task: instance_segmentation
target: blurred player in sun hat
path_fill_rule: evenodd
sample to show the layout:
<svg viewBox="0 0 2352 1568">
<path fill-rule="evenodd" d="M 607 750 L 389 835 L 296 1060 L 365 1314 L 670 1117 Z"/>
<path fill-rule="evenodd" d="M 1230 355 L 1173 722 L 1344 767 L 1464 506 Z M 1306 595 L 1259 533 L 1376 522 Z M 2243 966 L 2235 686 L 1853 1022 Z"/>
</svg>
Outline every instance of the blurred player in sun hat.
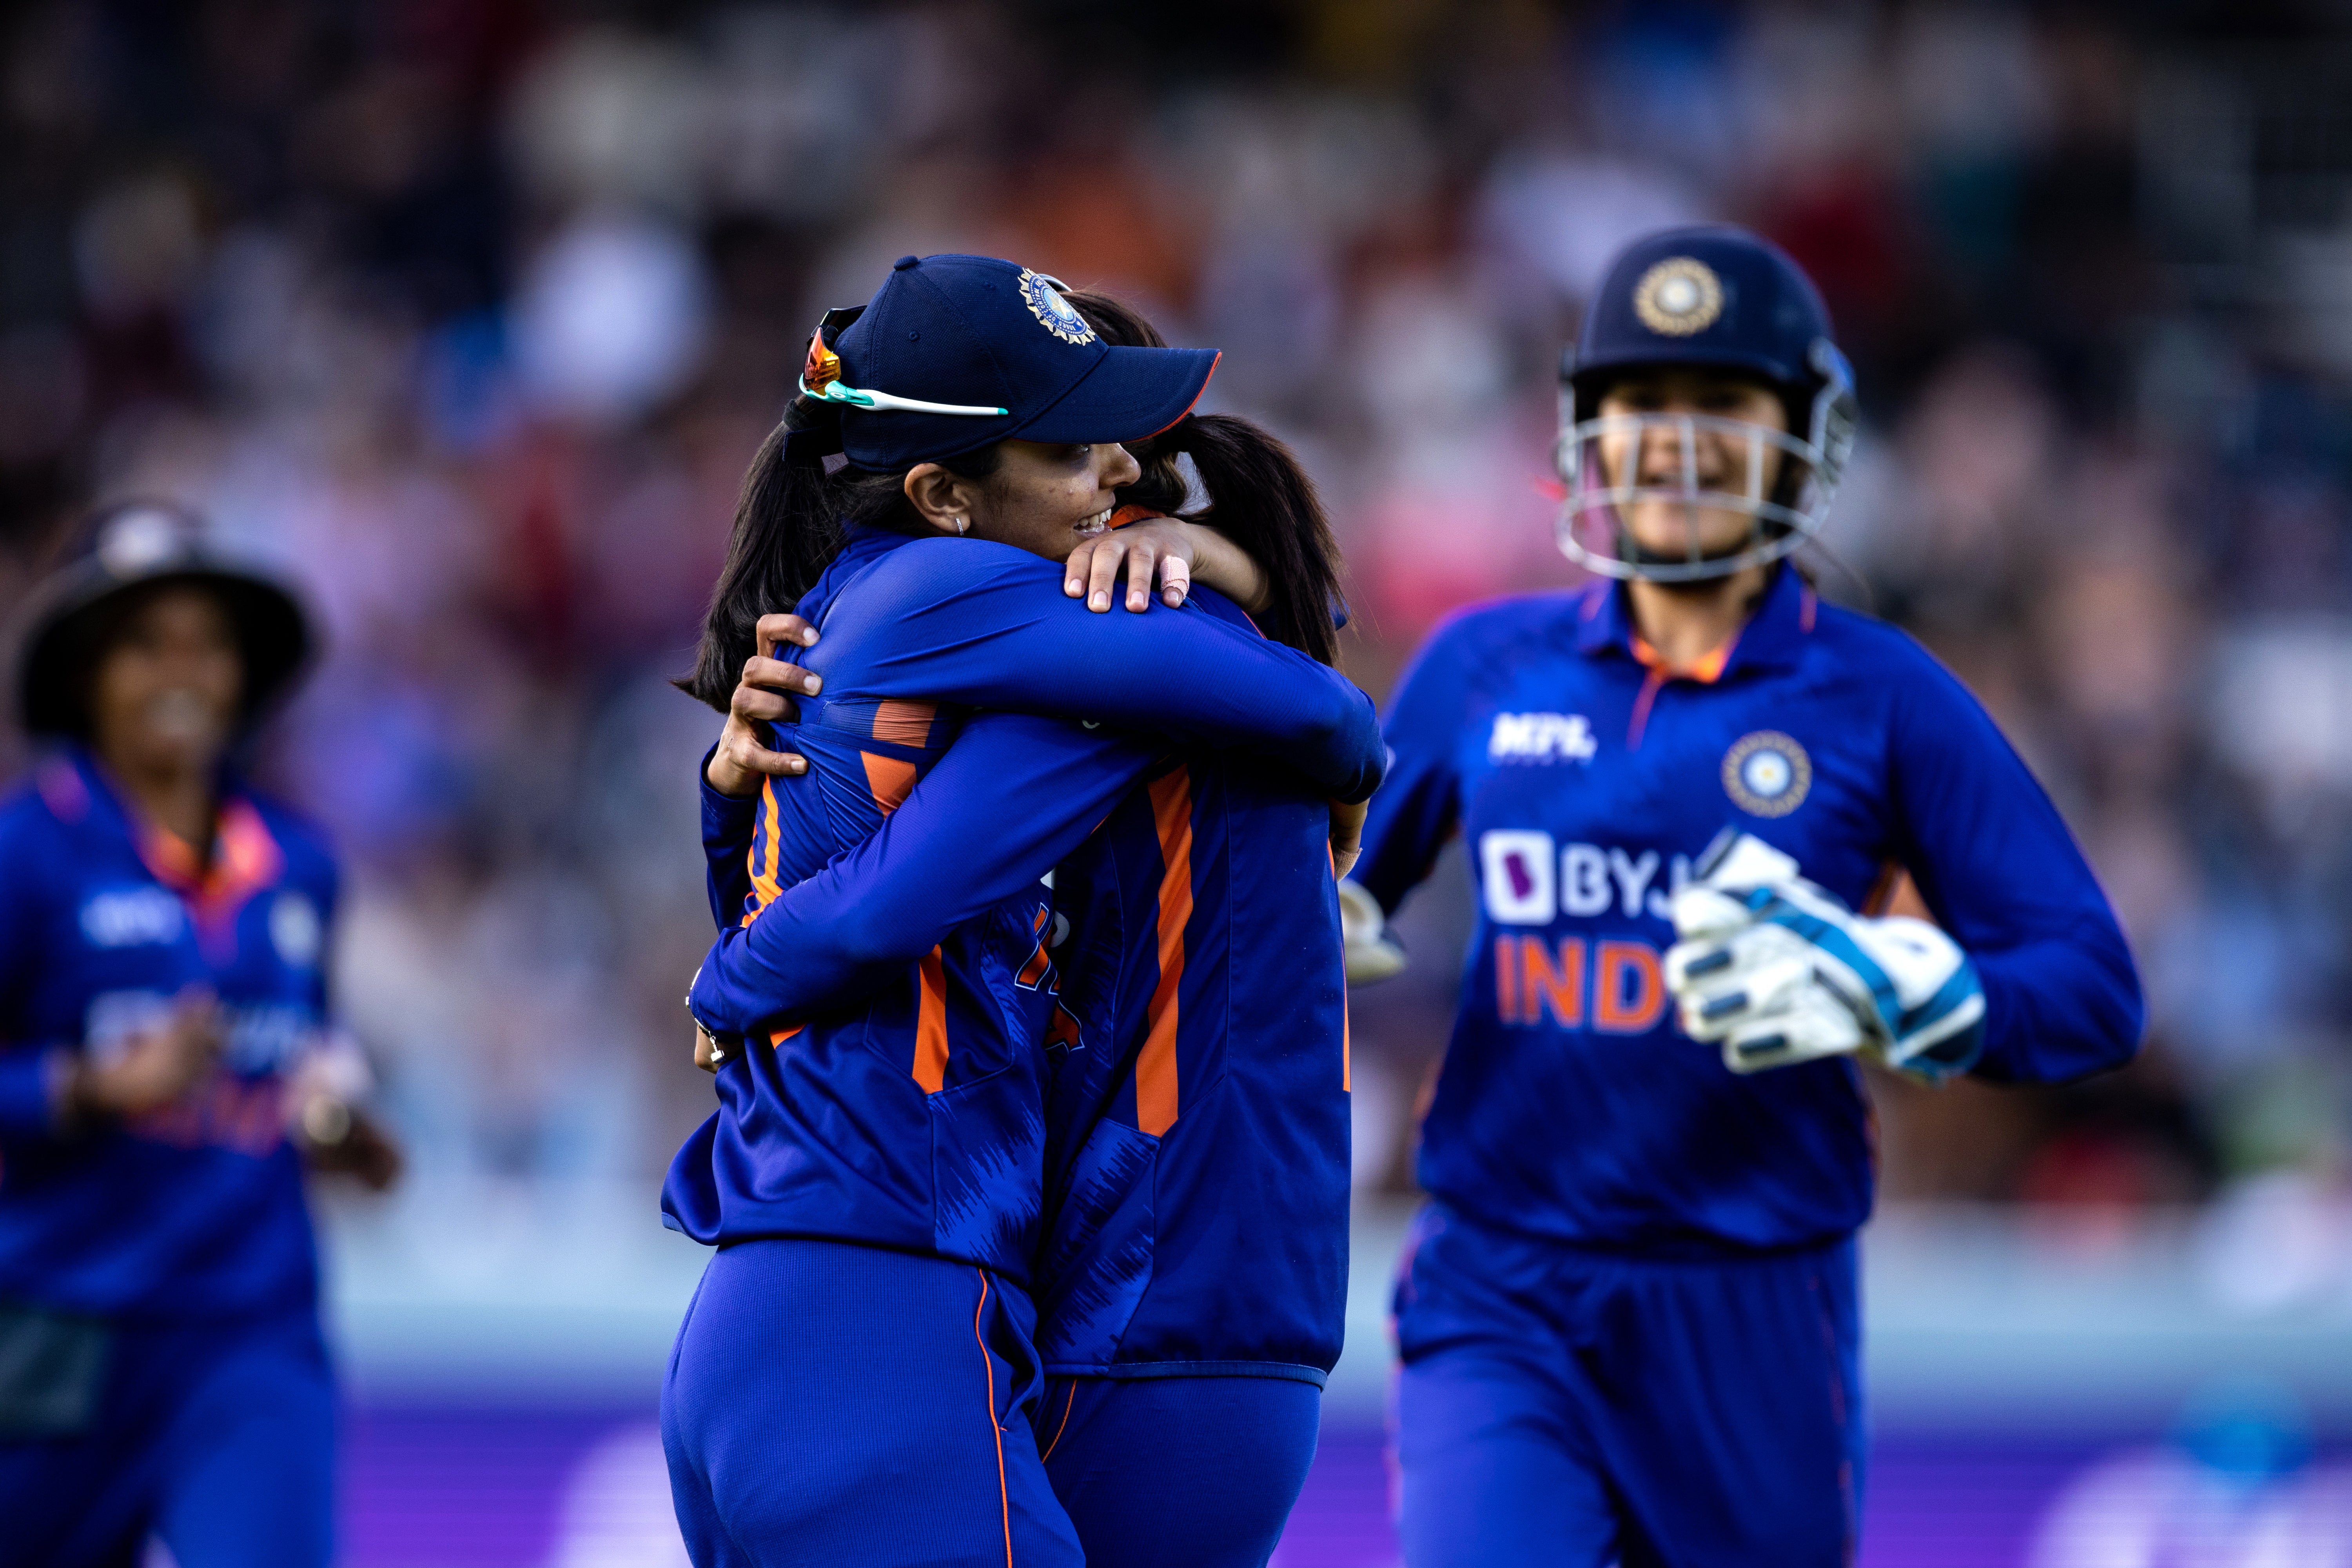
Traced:
<svg viewBox="0 0 2352 1568">
<path fill-rule="evenodd" d="M 1647 236 L 1616 258 L 1563 364 L 1560 546 L 1595 576 L 1584 589 L 1474 605 L 1437 629 L 1404 677 L 1385 720 L 1394 766 L 1370 813 L 1352 898 L 1351 966 L 1365 976 L 1402 962 L 1381 928 L 1455 832 L 1466 837 L 1480 906 L 1454 1033 L 1423 1132 L 1419 1173 L 1433 1200 L 1414 1226 L 1396 1290 L 1401 1534 L 1411 1568 L 1850 1563 L 1864 1458 L 1853 1237 L 1873 1198 L 1869 1118 L 1857 1056 L 1922 1079 L 2062 1080 L 2120 1065 L 2137 1049 L 2143 1005 L 2131 958 L 2108 904 L 2053 805 L 1973 697 L 1907 636 L 1820 600 L 1787 557 L 1821 527 L 1855 434 L 1851 377 L 1811 282 L 1777 248 L 1735 227 L 1705 226 Z M 1937 923 L 1876 915 L 1877 898 L 1907 871 Z"/>
<path fill-rule="evenodd" d="M 331 1026 L 323 972 L 339 879 L 319 831 L 243 780 L 236 748 L 286 695 L 310 660 L 311 624 L 297 595 L 268 573 L 218 552 L 192 514 L 142 501 L 100 514 L 83 555 L 37 591 L 17 659 L 18 695 L 26 728 L 57 748 L 0 805 L 0 1564 L 134 1563 L 152 1535 L 185 1568 L 311 1568 L 331 1559 L 334 1391 L 317 1319 L 316 1258 L 301 1183 L 304 1166 L 348 1172 L 380 1189 L 397 1173 L 398 1153 L 356 1102 L 368 1087 L 364 1063 Z"/>
</svg>

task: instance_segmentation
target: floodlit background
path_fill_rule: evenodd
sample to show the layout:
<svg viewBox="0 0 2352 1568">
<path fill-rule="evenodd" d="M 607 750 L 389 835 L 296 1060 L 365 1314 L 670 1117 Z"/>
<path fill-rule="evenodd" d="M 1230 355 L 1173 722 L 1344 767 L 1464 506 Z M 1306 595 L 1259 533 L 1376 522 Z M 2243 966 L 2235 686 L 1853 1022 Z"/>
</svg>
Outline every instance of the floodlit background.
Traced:
<svg viewBox="0 0 2352 1568">
<path fill-rule="evenodd" d="M 698 1252 L 656 1226 L 656 1177 L 710 1097 L 688 1062 L 677 998 L 707 939 L 691 771 L 716 722 L 676 692 L 743 465 L 782 405 L 819 311 L 866 299 L 897 254 L 978 249 L 1129 295 L 1180 341 L 1226 351 L 1210 399 L 1294 440 L 1324 486 L 1354 571 L 1349 670 L 1378 694 L 1437 615 L 1478 595 L 1566 581 L 1544 491 L 1555 358 L 1610 253 L 1655 226 L 1730 216 L 1779 238 L 1819 279 L 1861 377 L 1868 426 L 1818 570 L 1825 590 L 1910 626 L 1991 705 L 2080 833 L 2136 941 L 2154 1007 L 2150 1048 L 2132 1071 L 2074 1089 L 1916 1092 L 1877 1081 L 1887 1210 L 1865 1241 L 1876 1424 L 1864 1564 L 2321 1565 L 2352 1555 L 2352 32 L 2321 3 L 1774 5 L 1333 0 L 764 5 L 451 0 L 56 0 L 7 7 L 0 44 L 0 608 L 17 600 L 91 500 L 168 492 L 299 572 L 325 610 L 334 655 L 269 743 L 267 773 L 331 824 L 352 865 L 339 967 L 343 1006 L 379 1059 L 415 1176 L 386 1205 L 330 1203 L 334 1309 L 353 1393 L 346 1553 L 354 1565 L 609 1565 L 680 1562 L 648 1413 Z M 1319 1468 L 1278 1562 L 1370 1567 L 1392 1560 L 1378 1442 L 1386 1352 L 1380 1289 L 1409 1198 L 1412 1113 L 1448 1020 L 1467 885 L 1452 861 L 1402 922 L 1418 964 L 1357 1013 L 1358 1307 Z"/>
</svg>

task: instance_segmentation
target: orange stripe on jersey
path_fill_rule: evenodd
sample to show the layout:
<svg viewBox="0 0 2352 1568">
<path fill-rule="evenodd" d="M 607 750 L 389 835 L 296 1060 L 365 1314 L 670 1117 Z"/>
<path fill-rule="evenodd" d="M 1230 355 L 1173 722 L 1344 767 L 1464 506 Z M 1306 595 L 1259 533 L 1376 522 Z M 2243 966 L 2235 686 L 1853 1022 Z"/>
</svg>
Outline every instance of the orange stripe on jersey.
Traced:
<svg viewBox="0 0 2352 1568">
<path fill-rule="evenodd" d="M 1349 1007 L 1344 972 L 1344 940 L 1343 936 L 1342 991 L 1342 1092 L 1351 1092 L 1351 1052 Z M 1339 879 L 1336 865 L 1336 850 L 1327 842 L 1327 858 L 1336 882 Z"/>
<path fill-rule="evenodd" d="M 919 961 L 919 994 L 916 1051 L 911 1074 L 928 1094 L 940 1092 L 949 1055 L 942 948 L 936 946 Z"/>
<path fill-rule="evenodd" d="M 785 1041 L 801 1033 L 804 1026 L 794 1026 L 789 1028 L 772 1032 L 770 1041 L 772 1047 L 780 1046 Z"/>
<path fill-rule="evenodd" d="M 1116 509 L 1108 522 L 1108 529 L 1116 530 L 1144 521 L 1163 518 L 1167 515 L 1156 509 L 1136 504 L 1127 504 Z"/>
<path fill-rule="evenodd" d="M 746 925 L 780 894 L 779 877 L 780 847 L 776 828 L 778 810 L 772 776 L 763 782 L 760 812 L 752 845 L 747 852 L 747 866 L 753 888 L 751 907 L 747 909 L 740 922 Z"/>
<path fill-rule="evenodd" d="M 937 713 L 936 704 L 901 700 L 885 700 L 879 702 L 874 715 L 872 739 L 920 748 L 927 748 L 929 733 Z"/>
<path fill-rule="evenodd" d="M 1042 937 L 1050 910 L 1042 908 L 1035 918 L 1034 931 L 1039 938 L 1035 950 L 1016 977 L 1016 984 L 1033 989 L 1042 978 L 1050 963 L 1050 955 Z"/>
<path fill-rule="evenodd" d="M 1177 1044 L 1185 930 L 1192 910 L 1191 865 L 1192 830 L 1189 770 L 1181 766 L 1149 785 L 1165 868 L 1159 902 L 1158 937 L 1160 980 L 1147 1008 L 1148 1035 L 1136 1066 L 1138 1128 L 1157 1137 L 1173 1123 L 1180 1112 Z"/>
<path fill-rule="evenodd" d="M 862 751 L 860 754 L 875 805 L 886 817 L 907 799 L 916 783 L 917 770 L 915 763 Z"/>
</svg>

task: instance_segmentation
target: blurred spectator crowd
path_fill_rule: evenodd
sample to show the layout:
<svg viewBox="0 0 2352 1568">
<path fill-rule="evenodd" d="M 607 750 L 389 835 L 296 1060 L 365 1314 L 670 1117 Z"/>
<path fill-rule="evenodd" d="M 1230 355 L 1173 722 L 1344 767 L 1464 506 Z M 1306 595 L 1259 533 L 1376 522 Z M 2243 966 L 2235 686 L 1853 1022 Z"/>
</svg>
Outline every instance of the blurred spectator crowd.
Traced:
<svg viewBox="0 0 2352 1568">
<path fill-rule="evenodd" d="M 650 1173 L 707 1106 L 677 1001 L 708 936 L 691 771 L 717 721 L 665 685 L 687 662 L 745 460 L 783 405 L 818 312 L 865 299 L 899 253 L 989 251 L 1135 299 L 1176 339 L 1225 351 L 1211 398 L 1284 432 L 1322 482 L 1354 571 L 1350 670 L 1378 694 L 1436 616 L 1478 595 L 1573 580 L 1551 544 L 1548 460 L 1556 357 L 1611 252 L 1653 226 L 1726 216 L 1773 235 L 1821 280 L 1864 388 L 1867 433 L 1815 570 L 1825 590 L 1909 625 L 1990 703 L 2076 826 L 2137 942 L 2154 1005 L 2147 1061 L 2100 1086 L 2037 1094 L 1878 1087 L 1894 1194 L 2138 1205 L 2202 1199 L 2228 1180 L 2284 1171 L 2324 1192 L 2340 1176 L 2352 1062 L 2352 78 L 2286 8 L 2238 5 L 1538 4 L 1535 0 L 636 5 L 496 0 L 51 0 L 8 8 L 0 86 L 0 602 L 14 603 L 94 499 L 173 493 L 300 575 L 330 626 L 332 652 L 258 764 L 331 825 L 352 861 L 341 986 L 426 1171 L 524 1175 Z M 1466 897 L 1454 874 L 1407 913 L 1418 966 L 1357 1020 L 1361 1179 L 1403 1184 L 1413 1100 L 1444 1037 Z"/>
</svg>

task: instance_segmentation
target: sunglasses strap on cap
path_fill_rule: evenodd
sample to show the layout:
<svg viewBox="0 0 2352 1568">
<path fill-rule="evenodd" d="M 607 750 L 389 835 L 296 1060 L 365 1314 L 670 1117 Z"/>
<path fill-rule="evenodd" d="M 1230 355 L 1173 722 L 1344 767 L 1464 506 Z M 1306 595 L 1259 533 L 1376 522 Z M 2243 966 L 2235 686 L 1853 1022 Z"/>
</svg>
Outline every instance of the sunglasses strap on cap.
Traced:
<svg viewBox="0 0 2352 1568">
<path fill-rule="evenodd" d="M 863 315 L 866 306 L 829 310 L 812 336 L 798 388 L 804 396 L 826 404 L 870 412 L 906 412 L 980 417 L 1002 417 L 1011 411 L 1002 406 L 950 405 L 908 398 L 850 386 L 843 380 L 844 367 L 835 346 L 841 332 Z"/>
</svg>

